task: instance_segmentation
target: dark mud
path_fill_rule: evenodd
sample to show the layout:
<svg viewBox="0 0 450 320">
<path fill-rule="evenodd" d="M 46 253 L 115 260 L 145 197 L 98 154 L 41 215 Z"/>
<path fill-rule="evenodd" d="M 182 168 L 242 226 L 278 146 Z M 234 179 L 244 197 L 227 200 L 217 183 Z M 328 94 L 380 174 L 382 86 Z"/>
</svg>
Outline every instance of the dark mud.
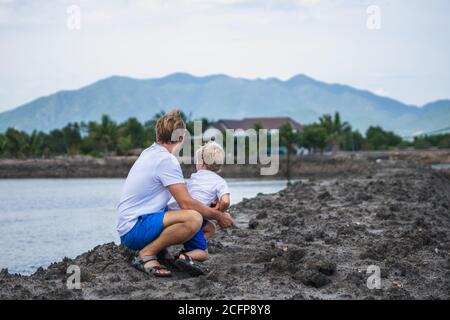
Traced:
<svg viewBox="0 0 450 320">
<path fill-rule="evenodd" d="M 450 285 L 450 179 L 412 162 L 387 160 L 366 168 L 364 174 L 346 175 L 331 179 L 317 179 L 295 184 L 276 194 L 259 196 L 242 202 L 231 209 L 238 222 L 239 228 L 219 232 L 210 243 L 211 259 L 202 265 L 208 269 L 207 275 L 195 278 L 179 273 L 168 279 L 159 279 L 148 276 L 134 269 L 130 264 L 133 253 L 114 244 L 104 244 L 72 260 L 67 258 L 29 276 L 12 275 L 3 270 L 0 274 L 0 299 L 172 299 L 177 298 L 200 299 L 406 299 L 449 299 Z M 66 286 L 68 265 L 77 264 L 81 270 L 82 290 L 69 290 Z M 379 266 L 381 271 L 381 289 L 368 289 L 366 282 L 369 276 L 366 272 L 369 265 Z"/>
</svg>

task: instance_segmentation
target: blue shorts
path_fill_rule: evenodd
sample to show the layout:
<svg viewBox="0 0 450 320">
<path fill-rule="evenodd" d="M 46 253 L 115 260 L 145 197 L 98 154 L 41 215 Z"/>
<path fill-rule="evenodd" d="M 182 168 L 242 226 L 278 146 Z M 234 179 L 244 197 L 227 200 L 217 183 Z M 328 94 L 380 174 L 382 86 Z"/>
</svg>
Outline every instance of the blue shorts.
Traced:
<svg viewBox="0 0 450 320">
<path fill-rule="evenodd" d="M 133 250 L 140 250 L 153 241 L 160 235 L 164 228 L 163 221 L 164 216 L 167 210 L 165 207 L 164 211 L 139 216 L 137 222 L 130 231 L 121 237 L 121 243 L 125 246 Z"/>
<path fill-rule="evenodd" d="M 204 234 L 203 229 L 208 222 L 208 220 L 204 219 L 203 218 L 203 223 L 200 229 L 194 236 L 194 237 L 185 243 L 184 244 L 184 250 L 187 252 L 197 249 L 204 250 L 208 249 L 207 248 L 207 243 Z"/>
</svg>

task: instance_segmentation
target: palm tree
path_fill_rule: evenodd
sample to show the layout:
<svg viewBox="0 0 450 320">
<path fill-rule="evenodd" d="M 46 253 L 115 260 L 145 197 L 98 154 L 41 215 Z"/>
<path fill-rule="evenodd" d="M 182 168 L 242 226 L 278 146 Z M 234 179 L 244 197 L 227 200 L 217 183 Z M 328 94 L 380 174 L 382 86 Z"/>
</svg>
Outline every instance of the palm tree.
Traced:
<svg viewBox="0 0 450 320">
<path fill-rule="evenodd" d="M 351 125 L 347 122 L 341 122 L 340 116 L 339 112 L 336 112 L 333 119 L 332 115 L 326 114 L 319 118 L 319 122 L 321 126 L 325 129 L 328 136 L 328 144 L 332 145 L 333 152 L 338 145 L 339 145 L 339 141 L 342 136 L 342 134 L 347 132 L 350 130 L 351 132 Z"/>
<path fill-rule="evenodd" d="M 103 151 L 104 158 L 108 157 L 110 150 L 115 147 L 116 143 L 117 133 L 117 126 L 115 122 L 111 120 L 109 116 L 103 114 L 100 124 L 91 121 L 88 125 L 89 129 L 89 135 L 91 136 L 92 140 L 99 144 Z"/>
</svg>

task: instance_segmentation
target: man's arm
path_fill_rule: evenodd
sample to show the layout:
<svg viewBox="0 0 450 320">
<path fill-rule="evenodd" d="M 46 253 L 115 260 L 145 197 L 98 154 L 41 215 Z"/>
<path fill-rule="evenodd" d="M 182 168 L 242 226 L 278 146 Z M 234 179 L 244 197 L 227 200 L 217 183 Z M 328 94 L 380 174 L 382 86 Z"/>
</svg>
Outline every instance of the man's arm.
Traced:
<svg viewBox="0 0 450 320">
<path fill-rule="evenodd" d="M 175 184 L 167 186 L 173 197 L 174 197 L 181 209 L 189 209 L 194 210 L 200 213 L 204 218 L 218 221 L 221 226 L 226 228 L 233 225 L 233 220 L 228 216 L 222 212 L 213 208 L 209 208 L 200 202 L 192 198 L 188 193 L 187 188 L 185 184 Z"/>
</svg>

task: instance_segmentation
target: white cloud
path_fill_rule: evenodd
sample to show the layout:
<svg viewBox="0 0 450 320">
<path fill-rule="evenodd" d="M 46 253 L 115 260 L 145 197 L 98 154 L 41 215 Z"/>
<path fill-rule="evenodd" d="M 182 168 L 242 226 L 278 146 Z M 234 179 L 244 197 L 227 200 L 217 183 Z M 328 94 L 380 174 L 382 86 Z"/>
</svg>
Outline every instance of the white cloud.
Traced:
<svg viewBox="0 0 450 320">
<path fill-rule="evenodd" d="M 304 73 L 328 82 L 339 82 L 373 90 L 380 89 L 398 99 L 419 104 L 431 99 L 448 96 L 450 85 L 446 70 L 450 69 L 449 44 L 442 41 L 450 25 L 445 13 L 450 6 L 446 0 L 435 0 L 433 7 L 419 0 L 377 1 L 339 0 L 332 1 L 304 0 L 78 0 L 39 1 L 29 0 L 0 0 L 0 111 L 20 104 L 39 96 L 63 89 L 76 88 L 113 74 L 119 74 L 137 77 L 155 77 L 178 71 L 186 71 L 196 74 L 223 73 L 246 77 L 272 77 L 287 78 L 297 73 Z M 383 7 L 383 27 L 381 31 L 369 32 L 366 27 L 366 8 L 372 1 Z M 66 7 L 72 4 L 79 5 L 82 11 L 82 26 L 80 31 L 70 32 L 66 26 Z"/>
</svg>

